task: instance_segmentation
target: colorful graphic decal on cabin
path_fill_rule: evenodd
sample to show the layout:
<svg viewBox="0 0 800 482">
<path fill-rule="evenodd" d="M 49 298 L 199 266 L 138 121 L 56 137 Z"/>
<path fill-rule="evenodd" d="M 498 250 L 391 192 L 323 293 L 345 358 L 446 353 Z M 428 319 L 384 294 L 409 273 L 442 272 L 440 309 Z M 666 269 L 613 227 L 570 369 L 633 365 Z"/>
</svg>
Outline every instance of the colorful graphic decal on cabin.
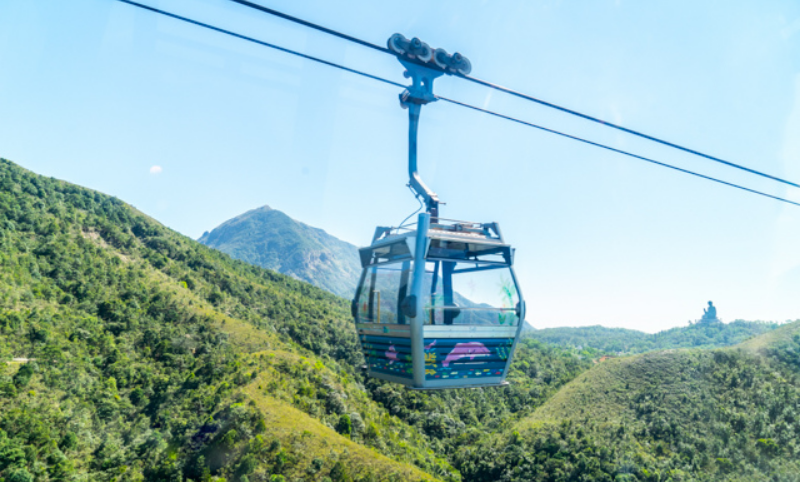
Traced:
<svg viewBox="0 0 800 482">
<path fill-rule="evenodd" d="M 408 338 L 403 338 L 380 336 L 361 335 L 360 338 L 368 368 L 372 371 L 383 373 L 398 377 L 407 378 L 412 378 L 413 374 L 410 341 Z"/>
<path fill-rule="evenodd" d="M 425 339 L 425 347 L 426 379 L 447 379 L 462 378 L 495 377 L 503 375 L 513 342 L 513 338 L 459 339 L 440 338 L 442 339 Z"/>
<path fill-rule="evenodd" d="M 460 343 L 455 346 L 442 363 L 442 367 L 448 367 L 450 362 L 459 360 L 459 359 L 468 357 L 471 361 L 475 359 L 475 357 L 482 357 L 490 355 L 491 353 L 481 342 L 469 342 L 467 343 Z"/>
<path fill-rule="evenodd" d="M 445 338 L 425 339 L 424 351 L 426 379 L 443 379 L 493 377 L 503 376 L 513 342 L 513 338 L 458 339 Z M 413 378 L 413 368 L 410 342 L 408 338 L 362 335 L 360 337 L 368 368 L 372 371 L 403 378 Z"/>
<path fill-rule="evenodd" d="M 385 357 L 390 360 L 389 364 L 391 364 L 397 361 L 398 361 L 397 354 L 396 349 L 395 351 L 394 345 L 391 345 L 387 351 L 385 353 Z"/>
</svg>

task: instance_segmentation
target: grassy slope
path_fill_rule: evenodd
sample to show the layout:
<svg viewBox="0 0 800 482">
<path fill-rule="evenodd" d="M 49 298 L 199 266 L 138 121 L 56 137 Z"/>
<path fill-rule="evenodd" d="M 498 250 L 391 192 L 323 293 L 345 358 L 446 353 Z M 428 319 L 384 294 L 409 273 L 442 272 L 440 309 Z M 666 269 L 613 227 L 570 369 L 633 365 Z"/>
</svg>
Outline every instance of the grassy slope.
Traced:
<svg viewBox="0 0 800 482">
<path fill-rule="evenodd" d="M 589 414 L 596 418 L 609 416 L 611 421 L 630 419 L 632 414 L 626 405 L 633 391 L 652 386 L 656 380 L 659 389 L 669 394 L 668 403 L 678 405 L 682 395 L 700 390 L 705 380 L 697 377 L 697 364 L 713 357 L 713 352 L 683 349 L 673 349 L 632 356 L 610 359 L 576 377 L 530 417 L 527 422 L 576 418 Z M 779 327 L 772 331 L 746 341 L 719 353 L 744 351 L 751 355 L 766 356 L 770 350 L 781 347 L 792 342 L 795 335 L 800 334 L 800 320 Z"/>
<path fill-rule="evenodd" d="M 475 480 L 510 480 L 528 470 L 543 480 L 567 480 L 590 474 L 593 480 L 694 480 L 794 480 L 800 469 L 800 401 L 800 321 L 796 321 L 734 347 L 714 350 L 679 349 L 662 351 L 608 360 L 578 376 L 529 416 L 519 421 L 512 430 L 491 439 L 482 447 L 466 449 L 462 458 L 482 453 L 512 453 L 517 446 L 523 455 L 500 456 L 490 464 L 485 460 L 465 470 L 465 477 Z M 560 465 L 547 464 L 555 457 L 567 461 Z"/>
<path fill-rule="evenodd" d="M 316 457 L 333 455 L 334 459 L 341 458 L 355 477 L 364 474 L 382 474 L 381 480 L 436 480 L 432 476 L 411 465 L 399 463 L 375 450 L 355 443 L 293 405 L 294 398 L 289 395 L 296 391 L 298 383 L 295 379 L 296 371 L 313 371 L 321 374 L 339 390 L 350 395 L 351 405 L 368 420 L 386 418 L 392 419 L 392 424 L 413 434 L 414 430 L 388 415 L 385 410 L 367 397 L 354 395 L 358 391 L 346 377 L 342 377 L 325 366 L 323 360 L 304 350 L 289 346 L 279 340 L 274 334 L 237 319 L 220 314 L 202 300 L 198 299 L 187 289 L 181 286 L 168 285 L 164 288 L 213 319 L 219 329 L 230 336 L 230 341 L 245 357 L 250 366 L 258 366 L 263 372 L 240 390 L 233 393 L 229 398 L 233 400 L 243 395 L 254 402 L 263 414 L 272 435 L 277 437 L 285 445 L 299 445 L 303 449 L 298 451 L 292 468 L 283 474 L 289 478 L 306 476 L 304 470 Z M 402 460 L 411 461 L 406 450 L 395 450 L 404 442 L 397 440 L 388 446 L 396 448 L 391 454 Z M 447 463 L 431 458 L 430 462 L 441 466 L 440 474 L 447 476 L 452 470 Z M 417 443 L 424 444 L 422 437 L 416 435 Z M 292 376 L 285 376 L 288 370 Z M 279 390 L 274 384 L 280 384 Z"/>
<path fill-rule="evenodd" d="M 362 473 L 382 474 L 385 478 L 393 480 L 433 480 L 432 476 L 412 466 L 400 464 L 375 450 L 367 448 L 341 436 L 334 430 L 294 406 L 295 397 L 291 395 L 298 391 L 297 372 L 308 372 L 318 376 L 317 382 L 324 379 L 326 384 L 332 384 L 343 393 L 368 421 L 381 418 L 388 419 L 395 429 L 413 434 L 414 430 L 391 416 L 381 407 L 364 395 L 346 376 L 342 377 L 324 365 L 322 360 L 310 353 L 266 348 L 275 345 L 275 340 L 268 334 L 238 320 L 227 318 L 220 328 L 233 336 L 231 342 L 242 350 L 249 353 L 248 360 L 251 366 L 258 367 L 261 373 L 241 390 L 265 414 L 270 431 L 289 443 L 293 443 L 297 439 L 304 440 L 301 459 L 297 461 L 296 467 L 304 467 L 321 454 L 332 452 L 345 455 L 348 465 L 355 476 Z M 397 439 L 387 444 L 386 452 L 400 459 L 408 460 L 408 451 L 401 449 L 405 442 Z M 447 475 L 452 469 L 442 461 L 431 460 L 427 462 L 440 464 L 440 474 Z M 292 475 L 302 477 L 304 473 L 300 472 Z"/>
<path fill-rule="evenodd" d="M 690 353 L 677 350 L 669 350 L 639 356 L 611 359 L 584 373 L 568 384 L 544 405 L 538 409 L 517 428 L 522 428 L 539 423 L 556 422 L 563 420 L 588 418 L 610 424 L 630 422 L 637 417 L 628 403 L 632 393 L 652 387 L 654 379 L 658 381 L 658 389 L 667 394 L 665 403 L 678 405 L 678 401 L 685 393 L 697 390 L 703 381 L 692 377 L 691 365 L 695 360 Z"/>
<path fill-rule="evenodd" d="M 761 354 L 765 354 L 770 350 L 783 348 L 793 342 L 795 335 L 799 333 L 798 324 L 800 320 L 793 323 L 788 323 L 777 328 L 775 330 L 765 334 L 748 340 L 740 344 L 739 348 L 755 352 Z"/>
</svg>

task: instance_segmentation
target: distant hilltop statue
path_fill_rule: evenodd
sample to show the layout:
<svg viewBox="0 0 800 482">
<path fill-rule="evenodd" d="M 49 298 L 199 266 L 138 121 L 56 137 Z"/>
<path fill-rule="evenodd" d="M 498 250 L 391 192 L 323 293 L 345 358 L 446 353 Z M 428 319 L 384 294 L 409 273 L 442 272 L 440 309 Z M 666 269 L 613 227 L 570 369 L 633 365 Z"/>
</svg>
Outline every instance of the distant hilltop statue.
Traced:
<svg viewBox="0 0 800 482">
<path fill-rule="evenodd" d="M 714 308 L 713 302 L 709 300 L 708 304 L 708 308 L 704 309 L 704 313 L 702 317 L 699 321 L 699 323 L 708 323 L 717 322 L 722 321 L 717 318 L 717 311 L 715 306 Z"/>
</svg>

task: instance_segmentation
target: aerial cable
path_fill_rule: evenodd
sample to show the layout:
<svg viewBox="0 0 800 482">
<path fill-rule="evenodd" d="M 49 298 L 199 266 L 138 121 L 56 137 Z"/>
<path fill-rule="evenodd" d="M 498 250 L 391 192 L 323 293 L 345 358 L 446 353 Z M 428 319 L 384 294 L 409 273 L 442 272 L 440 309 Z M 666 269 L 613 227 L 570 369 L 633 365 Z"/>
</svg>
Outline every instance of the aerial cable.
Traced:
<svg viewBox="0 0 800 482">
<path fill-rule="evenodd" d="M 800 207 L 800 203 L 708 176 L 642 156 L 548 128 L 519 119 L 441 96 L 436 96 L 437 99 L 456 105 L 534 128 L 587 144 L 631 157 L 705 179 Z M 221 33 L 277 50 L 286 53 L 310 60 L 390 85 L 405 88 L 405 85 L 368 73 L 273 44 L 204 23 L 130 0 L 116 0 L 124 3 L 172 18 L 183 21 Z"/>
<path fill-rule="evenodd" d="M 398 87 L 405 88 L 405 85 L 397 82 L 354 69 L 316 57 L 250 37 L 182 16 L 163 10 L 130 0 L 118 0 L 118 1 L 169 17 L 186 22 L 257 44 L 297 56 L 323 64 L 368 78 Z"/>
<path fill-rule="evenodd" d="M 799 184 L 738 164 L 686 147 L 592 116 L 516 91 L 512 89 L 461 73 L 454 73 L 454 75 L 468 81 L 550 108 L 593 122 L 651 141 L 716 162 L 785 184 L 800 188 Z M 278 11 L 246 0 L 229 0 L 236 3 L 325 33 L 387 54 L 395 55 L 387 48 L 340 32 Z"/>
<path fill-rule="evenodd" d="M 325 33 L 331 35 L 359 44 L 363 46 L 377 50 L 381 52 L 392 54 L 388 48 L 333 30 L 314 23 L 303 20 L 264 6 L 244 0 L 230 0 L 234 2 L 250 8 L 256 9 L 269 14 Z"/>
<path fill-rule="evenodd" d="M 626 151 L 609 146 L 548 128 L 492 111 L 444 97 L 438 96 L 437 99 L 450 103 L 527 126 L 580 142 L 654 164 L 688 174 L 756 194 L 794 205 L 800 206 L 800 203 L 749 188 L 733 183 L 685 169 Z"/>
</svg>

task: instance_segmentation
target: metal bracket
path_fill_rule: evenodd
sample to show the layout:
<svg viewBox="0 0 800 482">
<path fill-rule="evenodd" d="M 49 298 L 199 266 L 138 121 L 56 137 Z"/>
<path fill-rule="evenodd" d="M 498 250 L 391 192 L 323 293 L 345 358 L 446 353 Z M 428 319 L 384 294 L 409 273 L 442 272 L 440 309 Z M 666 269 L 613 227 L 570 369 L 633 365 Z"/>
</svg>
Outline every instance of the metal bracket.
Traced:
<svg viewBox="0 0 800 482">
<path fill-rule="evenodd" d="M 433 92 L 433 81 L 445 73 L 442 71 L 436 70 L 399 58 L 398 60 L 408 69 L 404 73 L 404 77 L 411 78 L 412 84 L 400 94 L 400 102 L 403 109 L 408 108 L 411 104 L 424 105 L 437 100 Z"/>
<path fill-rule="evenodd" d="M 433 49 L 416 37 L 410 40 L 399 34 L 394 34 L 387 42 L 388 47 L 406 69 L 404 76 L 412 79 L 412 84 L 399 95 L 401 107 L 409 110 L 409 184 L 414 192 L 425 200 L 426 210 L 430 214 L 434 223 L 438 221 L 438 207 L 440 202 L 436 193 L 424 184 L 417 170 L 417 145 L 419 118 L 422 106 L 438 99 L 433 93 L 433 81 L 444 74 L 456 74 L 467 75 L 471 70 L 471 64 L 467 58 L 457 53 L 451 55 L 442 49 Z"/>
</svg>

